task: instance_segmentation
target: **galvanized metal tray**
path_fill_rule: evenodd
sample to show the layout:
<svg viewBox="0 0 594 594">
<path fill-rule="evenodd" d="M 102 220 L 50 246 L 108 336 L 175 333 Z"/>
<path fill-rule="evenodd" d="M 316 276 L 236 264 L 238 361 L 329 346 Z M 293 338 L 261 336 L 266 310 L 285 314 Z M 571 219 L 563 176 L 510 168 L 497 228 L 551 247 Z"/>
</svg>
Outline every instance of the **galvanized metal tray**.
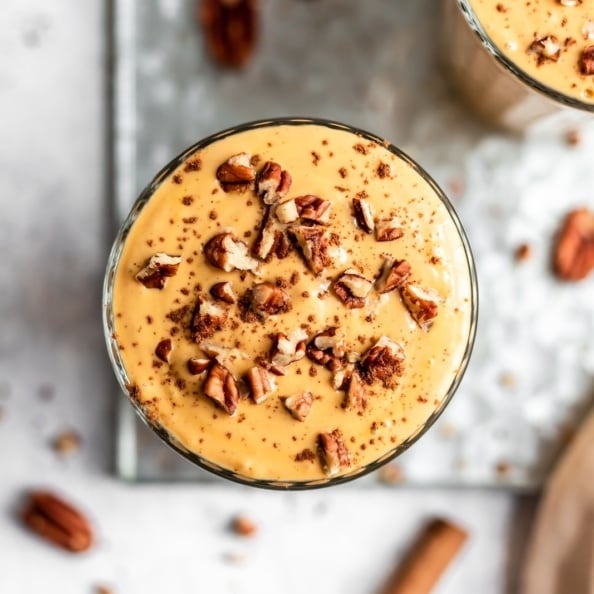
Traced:
<svg viewBox="0 0 594 594">
<path fill-rule="evenodd" d="M 114 213 L 121 221 L 141 189 L 170 158 L 205 135 L 241 122 L 260 118 L 294 115 L 326 117 L 364 128 L 395 143 L 425 167 L 450 194 L 468 232 L 478 266 L 482 302 L 476 350 L 461 389 L 436 426 L 395 464 L 396 484 L 438 486 L 480 486 L 531 489 L 539 487 L 585 409 L 591 405 L 594 366 L 594 306 L 592 280 L 574 286 L 559 284 L 549 271 L 550 248 L 555 229 L 564 212 L 576 203 L 594 205 L 594 140 L 587 130 L 579 147 L 569 147 L 561 135 L 520 140 L 496 135 L 476 122 L 449 91 L 439 63 L 439 4 L 433 0 L 321 0 L 315 3 L 296 0 L 266 0 L 261 7 L 261 38 L 256 56 L 246 69 L 238 73 L 220 70 L 209 59 L 194 17 L 194 0 L 115 0 L 113 17 L 114 57 Z M 143 426 L 124 397 L 119 396 L 117 471 L 124 478 L 134 480 L 215 480 L 171 451 Z M 517 246 L 529 243 L 533 257 L 519 263 L 514 257 Z M 357 481 L 353 486 L 378 484 L 377 475 Z"/>
</svg>

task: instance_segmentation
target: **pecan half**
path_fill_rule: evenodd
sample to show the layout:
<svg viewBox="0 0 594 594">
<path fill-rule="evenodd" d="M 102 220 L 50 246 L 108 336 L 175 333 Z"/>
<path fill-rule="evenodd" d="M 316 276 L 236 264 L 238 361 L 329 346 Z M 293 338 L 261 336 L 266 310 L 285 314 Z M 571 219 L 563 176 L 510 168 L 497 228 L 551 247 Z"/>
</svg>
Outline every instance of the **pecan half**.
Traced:
<svg viewBox="0 0 594 594">
<path fill-rule="evenodd" d="M 404 230 L 399 219 L 393 217 L 391 218 L 383 218 L 377 220 L 375 229 L 376 235 L 376 240 L 381 242 L 392 241 L 399 239 L 404 235 Z"/>
<path fill-rule="evenodd" d="M 290 295 L 282 288 L 277 286 L 273 283 L 266 281 L 266 282 L 255 284 L 248 292 L 246 299 L 249 304 L 252 311 L 256 313 L 259 317 L 264 317 L 286 312 L 291 308 Z"/>
<path fill-rule="evenodd" d="M 365 354 L 359 365 L 359 369 L 362 378 L 366 383 L 370 385 L 379 380 L 385 388 L 393 388 L 397 382 L 397 377 L 402 375 L 405 356 L 404 352 L 401 346 L 387 337 L 383 336 Z"/>
<path fill-rule="evenodd" d="M 344 442 L 340 430 L 336 429 L 331 432 L 320 433 L 318 437 L 318 451 L 322 468 L 327 476 L 333 476 L 337 474 L 342 470 L 349 468 L 350 464 L 350 457 L 349 452 Z"/>
<path fill-rule="evenodd" d="M 234 270 L 256 271 L 259 265 L 257 260 L 249 256 L 247 245 L 232 233 L 228 232 L 224 232 L 214 236 L 205 244 L 204 249 L 205 256 L 210 264 L 226 272 L 230 272 Z"/>
<path fill-rule="evenodd" d="M 291 225 L 290 232 L 295 239 L 307 264 L 316 275 L 332 264 L 332 259 L 329 252 L 329 243 L 326 231 L 323 227 L 311 227 L 299 225 Z"/>
<path fill-rule="evenodd" d="M 147 263 L 136 275 L 136 279 L 147 288 L 154 289 L 163 289 L 166 284 L 166 279 L 175 276 L 177 272 L 182 259 L 181 256 L 173 256 L 163 253 L 157 253 L 149 259 Z"/>
<path fill-rule="evenodd" d="M 198 16 L 201 23 L 207 49 L 213 59 L 222 66 L 235 69 L 245 66 L 254 53 L 258 38 L 258 5 L 257 0 L 202 0 Z"/>
<path fill-rule="evenodd" d="M 438 314 L 438 297 L 432 292 L 428 291 L 413 283 L 408 283 L 400 288 L 400 295 L 405 306 L 420 328 L 425 331 L 429 330 Z"/>
<path fill-rule="evenodd" d="M 188 370 L 191 375 L 198 375 L 202 373 L 208 369 L 212 363 L 212 359 L 206 359 L 194 357 L 188 360 L 187 365 Z"/>
<path fill-rule="evenodd" d="M 228 304 L 232 304 L 236 302 L 236 298 L 232 288 L 232 282 L 227 281 L 216 283 L 211 287 L 209 291 L 212 297 L 216 299 L 224 302 Z"/>
<path fill-rule="evenodd" d="M 286 171 L 277 163 L 268 160 L 264 165 L 257 178 L 256 191 L 257 195 L 261 198 L 266 205 L 271 205 L 276 203 L 288 193 L 292 183 L 291 175 Z"/>
<path fill-rule="evenodd" d="M 354 370 L 347 379 L 348 386 L 343 404 L 343 407 L 349 410 L 353 410 L 361 413 L 367 406 L 367 395 L 364 383 L 360 374 L 357 370 Z"/>
<path fill-rule="evenodd" d="M 305 392 L 292 395 L 284 398 L 283 402 L 285 406 L 295 419 L 302 422 L 306 419 L 313 405 L 313 397 L 310 391 L 305 391 Z"/>
<path fill-rule="evenodd" d="M 256 177 L 256 173 L 255 169 L 251 163 L 251 155 L 247 153 L 239 153 L 231 157 L 225 162 L 219 166 L 216 173 L 216 177 L 220 184 L 224 192 L 243 192 L 249 189 L 253 189 Z"/>
<path fill-rule="evenodd" d="M 210 398 L 231 416 L 234 415 L 237 409 L 239 400 L 239 389 L 236 380 L 230 371 L 225 367 L 216 361 L 210 368 L 204 383 L 203 388 L 204 394 Z"/>
<path fill-rule="evenodd" d="M 348 309 L 361 308 L 365 306 L 367 297 L 373 287 L 373 282 L 362 276 L 354 269 L 346 269 L 334 282 L 333 287 L 334 291 L 341 301 L 345 304 Z"/>
<path fill-rule="evenodd" d="M 380 293 L 386 293 L 402 286 L 409 277 L 411 272 L 410 264 L 405 260 L 398 260 L 390 256 L 385 256 L 383 265 L 379 276 L 375 282 L 375 289 Z"/>
<path fill-rule="evenodd" d="M 558 234 L 554 252 L 554 267 L 556 275 L 561 279 L 567 281 L 578 281 L 586 278 L 594 267 L 594 213 L 585 208 L 581 208 L 570 212 L 566 217 Z"/>
<path fill-rule="evenodd" d="M 533 54 L 537 55 L 537 61 L 539 66 L 548 61 L 557 62 L 560 56 L 561 46 L 556 36 L 552 35 L 546 35 L 533 41 L 527 49 L 527 52 Z"/>
<path fill-rule="evenodd" d="M 312 361 L 325 367 L 331 371 L 336 371 L 341 367 L 346 351 L 345 347 L 344 336 L 340 333 L 336 327 L 330 327 L 313 337 L 307 346 L 306 351 L 307 357 Z"/>
<path fill-rule="evenodd" d="M 167 338 L 160 341 L 157 345 L 155 349 L 155 354 L 158 358 L 167 363 L 169 362 L 170 355 L 172 351 L 173 347 L 171 339 Z"/>
<path fill-rule="evenodd" d="M 58 546 L 71 552 L 81 552 L 90 548 L 93 542 L 93 533 L 90 523 L 80 511 L 54 494 L 46 491 L 34 491 L 29 494 L 28 501 L 22 512 L 22 518 L 25 524 L 33 531 L 46 540 Z"/>
<path fill-rule="evenodd" d="M 374 211 L 367 199 L 363 198 L 355 197 L 352 201 L 353 212 L 357 226 L 366 233 L 371 234 L 375 230 Z"/>
<path fill-rule="evenodd" d="M 329 201 L 313 195 L 305 195 L 294 198 L 294 200 L 300 218 L 315 223 L 325 225 L 329 223 L 331 208 L 331 204 Z"/>
<path fill-rule="evenodd" d="M 274 343 L 270 355 L 270 363 L 275 367 L 283 369 L 292 363 L 300 360 L 305 356 L 307 335 L 304 330 L 298 328 L 288 336 L 282 333 L 278 333 L 274 338 Z"/>
<path fill-rule="evenodd" d="M 288 255 L 291 246 L 285 232 L 284 226 L 282 226 L 274 215 L 278 210 L 280 207 L 269 207 L 265 215 L 260 228 L 259 234 L 252 248 L 252 253 L 262 260 L 269 261 L 274 254 L 280 259 L 284 258 Z"/>
<path fill-rule="evenodd" d="M 276 389 L 276 384 L 268 371 L 260 366 L 255 366 L 248 371 L 246 375 L 246 379 L 249 386 L 253 401 L 257 404 L 263 403 Z"/>
<path fill-rule="evenodd" d="M 196 305 L 193 315 L 190 328 L 193 340 L 198 343 L 210 337 L 216 332 L 223 328 L 228 318 L 228 310 L 220 304 L 209 299 L 204 299 L 200 298 Z"/>
<path fill-rule="evenodd" d="M 592 45 L 583 50 L 580 57 L 579 62 L 580 72 L 584 75 L 594 75 L 594 45 Z"/>
</svg>

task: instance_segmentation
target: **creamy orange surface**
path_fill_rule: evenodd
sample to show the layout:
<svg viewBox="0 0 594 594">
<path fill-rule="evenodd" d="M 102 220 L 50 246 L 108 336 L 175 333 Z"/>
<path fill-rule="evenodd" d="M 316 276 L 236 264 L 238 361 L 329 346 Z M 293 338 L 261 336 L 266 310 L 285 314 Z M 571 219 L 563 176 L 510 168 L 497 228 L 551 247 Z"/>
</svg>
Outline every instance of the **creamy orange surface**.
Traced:
<svg viewBox="0 0 594 594">
<path fill-rule="evenodd" d="M 594 103 L 594 0 L 468 0 L 479 21 L 496 46 L 517 66 L 537 81 L 558 92 L 588 103 Z"/>
<path fill-rule="evenodd" d="M 241 132 L 218 141 L 194 154 L 160 185 L 133 225 L 126 240 L 117 269 L 113 293 L 115 336 L 128 377 L 130 392 L 151 422 L 167 430 L 177 445 L 243 477 L 285 481 L 306 481 L 353 472 L 385 455 L 418 431 L 441 403 L 460 368 L 469 338 L 472 313 L 471 283 L 465 249 L 449 213 L 430 185 L 408 164 L 382 146 L 349 132 L 316 125 L 278 125 Z M 221 269 L 206 254 L 210 239 L 227 234 L 246 247 L 240 263 L 253 270 Z M 223 187 L 216 174 L 222 164 L 240 153 L 258 178 L 241 188 Z M 275 162 L 293 178 L 289 189 L 271 205 L 264 204 L 262 178 L 266 162 Z M 140 280 L 156 253 L 180 262 L 174 275 L 159 279 L 162 288 L 145 286 Z M 285 241 L 288 253 L 255 256 L 265 219 Z M 400 286 L 388 291 L 379 276 L 386 260 L 411 268 Z M 396 364 L 379 367 L 368 352 L 378 341 L 398 356 Z M 310 245 L 299 240 L 312 231 L 322 240 L 322 266 L 312 263 Z M 230 406 L 216 378 L 204 389 L 214 368 L 228 374 L 223 384 L 241 396 Z M 272 389 L 259 399 L 249 375 L 258 372 L 270 379 Z M 419 289 L 427 300 L 420 316 L 406 296 Z M 212 286 L 227 281 L 231 304 L 212 295 Z M 362 200 L 369 217 L 355 218 L 353 199 Z M 319 221 L 306 204 L 303 197 L 317 197 Z M 335 334 L 328 344 L 313 337 L 329 329 Z M 288 338 L 280 347 L 295 355 L 278 359 L 279 336 Z M 272 287 L 280 291 L 260 309 L 263 286 L 266 299 Z M 223 394 L 221 403 L 211 394 Z"/>
</svg>

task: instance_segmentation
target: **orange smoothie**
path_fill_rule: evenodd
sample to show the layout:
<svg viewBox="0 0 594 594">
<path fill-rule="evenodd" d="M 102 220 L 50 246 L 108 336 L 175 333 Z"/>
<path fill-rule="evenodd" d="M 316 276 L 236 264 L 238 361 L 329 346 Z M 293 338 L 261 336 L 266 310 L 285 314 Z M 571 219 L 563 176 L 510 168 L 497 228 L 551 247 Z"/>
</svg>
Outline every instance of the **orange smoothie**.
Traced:
<svg viewBox="0 0 594 594">
<path fill-rule="evenodd" d="M 274 123 L 226 135 L 189 154 L 157 187 L 126 235 L 112 284 L 113 339 L 131 398 L 152 426 L 164 431 L 177 448 L 243 479 L 297 483 L 355 474 L 377 461 L 386 459 L 402 444 L 417 435 L 449 397 L 465 366 L 473 331 L 476 304 L 469 255 L 458 226 L 434 185 L 407 159 L 382 144 L 348 130 L 312 123 L 293 125 Z"/>
</svg>

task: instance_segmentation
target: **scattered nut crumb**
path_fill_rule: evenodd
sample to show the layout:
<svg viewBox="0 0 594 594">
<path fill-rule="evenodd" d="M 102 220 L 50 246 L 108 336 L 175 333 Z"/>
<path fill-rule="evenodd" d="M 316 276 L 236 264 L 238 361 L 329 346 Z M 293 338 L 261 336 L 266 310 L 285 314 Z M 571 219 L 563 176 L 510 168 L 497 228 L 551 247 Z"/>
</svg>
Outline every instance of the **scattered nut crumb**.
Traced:
<svg viewBox="0 0 594 594">
<path fill-rule="evenodd" d="M 529 260 L 532 256 L 532 249 L 529 244 L 523 243 L 516 248 L 515 255 L 515 259 L 517 262 L 521 262 Z"/>
<path fill-rule="evenodd" d="M 232 519 L 231 527 L 232 531 L 236 534 L 243 537 L 253 537 L 257 532 L 257 525 L 251 520 L 245 516 L 239 515 Z"/>
<path fill-rule="evenodd" d="M 57 435 L 52 441 L 52 447 L 59 455 L 64 456 L 74 453 L 80 448 L 82 440 L 79 434 L 73 430 L 65 430 Z"/>
<path fill-rule="evenodd" d="M 580 145 L 582 140 L 581 134 L 579 130 L 575 129 L 567 130 L 565 137 L 565 141 L 568 146 L 574 147 Z"/>
</svg>

